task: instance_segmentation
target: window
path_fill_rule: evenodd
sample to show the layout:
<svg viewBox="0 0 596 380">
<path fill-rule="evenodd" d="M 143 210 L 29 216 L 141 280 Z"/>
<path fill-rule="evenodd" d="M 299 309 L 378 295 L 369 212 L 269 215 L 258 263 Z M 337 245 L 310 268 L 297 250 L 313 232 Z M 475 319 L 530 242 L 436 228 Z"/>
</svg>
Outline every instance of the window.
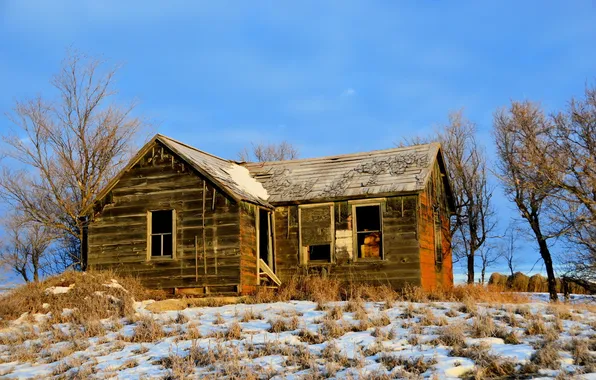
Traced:
<svg viewBox="0 0 596 380">
<path fill-rule="evenodd" d="M 368 205 L 354 205 L 353 212 L 355 216 L 354 222 L 355 226 L 354 230 L 355 236 L 355 241 L 357 249 L 357 259 L 381 259 L 383 254 L 382 249 L 382 232 L 381 209 L 380 204 Z"/>
<path fill-rule="evenodd" d="M 333 204 L 327 203 L 326 204 L 308 205 L 299 206 L 299 217 L 300 243 L 299 242 L 301 263 L 305 264 L 311 262 L 315 264 L 322 263 L 330 263 L 334 261 L 332 253 L 334 252 L 334 238 L 335 234 L 334 227 L 334 209 Z"/>
<path fill-rule="evenodd" d="M 435 246 L 435 264 L 440 267 L 442 264 L 443 253 L 442 252 L 442 238 L 441 221 L 440 214 L 437 210 L 434 213 L 434 224 Z"/>
<path fill-rule="evenodd" d="M 174 210 L 149 211 L 149 249 L 151 258 L 166 257 L 173 257 L 173 250 L 175 237 L 173 233 L 174 229 Z"/>
<path fill-rule="evenodd" d="M 320 262 L 331 262 L 331 244 L 323 244 L 321 245 L 310 245 L 308 249 L 309 253 L 309 261 Z"/>
</svg>

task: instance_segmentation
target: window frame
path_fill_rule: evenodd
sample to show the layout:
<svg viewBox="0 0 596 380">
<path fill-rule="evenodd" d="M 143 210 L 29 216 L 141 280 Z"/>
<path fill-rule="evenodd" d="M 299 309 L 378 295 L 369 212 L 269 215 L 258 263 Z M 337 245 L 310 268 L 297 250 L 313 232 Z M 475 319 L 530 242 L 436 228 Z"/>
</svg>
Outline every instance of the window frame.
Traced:
<svg viewBox="0 0 596 380">
<path fill-rule="evenodd" d="M 299 241 L 298 250 L 299 248 L 299 262 L 303 265 L 327 265 L 336 263 L 335 250 L 335 211 L 334 202 L 327 202 L 325 203 L 316 203 L 312 204 L 298 205 L 298 219 Z M 330 262 L 308 260 L 306 253 L 303 248 L 302 243 L 302 210 L 306 208 L 314 208 L 317 207 L 329 207 L 330 211 L 331 238 L 330 247 Z"/>
<path fill-rule="evenodd" d="M 147 210 L 147 261 L 165 261 L 172 260 L 176 259 L 177 244 L 177 232 L 176 228 L 177 214 L 175 209 L 171 208 L 164 208 L 162 209 L 157 209 Z M 160 211 L 172 211 L 172 254 L 170 255 L 152 256 L 152 237 L 153 236 L 152 229 L 153 225 L 152 220 L 152 216 L 153 212 L 157 212 Z"/>
<path fill-rule="evenodd" d="M 354 261 L 361 261 L 365 262 L 370 261 L 385 261 L 385 252 L 384 248 L 385 244 L 385 239 L 383 219 L 383 208 L 385 199 L 371 199 L 369 200 L 360 200 L 348 202 L 352 207 L 352 221 L 353 249 L 352 249 Z M 359 207 L 365 207 L 367 206 L 377 206 L 379 209 L 379 226 L 380 230 L 376 231 L 381 233 L 381 238 L 380 257 L 378 258 L 371 257 L 367 258 L 358 257 L 359 252 L 358 245 L 357 217 L 356 210 Z M 375 232 L 374 230 L 369 232 Z"/>
</svg>

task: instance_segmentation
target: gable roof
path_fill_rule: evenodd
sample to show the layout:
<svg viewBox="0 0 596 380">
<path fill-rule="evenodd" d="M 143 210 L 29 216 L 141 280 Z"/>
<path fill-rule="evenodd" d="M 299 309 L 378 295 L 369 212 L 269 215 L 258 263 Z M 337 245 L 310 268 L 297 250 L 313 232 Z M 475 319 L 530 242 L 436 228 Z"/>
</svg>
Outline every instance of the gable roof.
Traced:
<svg viewBox="0 0 596 380">
<path fill-rule="evenodd" d="M 437 157 L 441 157 L 440 143 L 429 144 L 318 158 L 259 163 L 248 163 L 244 164 L 258 181 L 262 182 L 269 195 L 268 201 L 274 203 L 315 201 L 324 199 L 357 197 L 404 192 L 416 192 L 424 189 L 431 175 Z M 446 181 L 447 190 L 450 194 L 449 185 Z"/>
<path fill-rule="evenodd" d="M 273 207 L 267 201 L 268 195 L 262 184 L 253 178 L 247 169 L 239 165 L 234 161 L 224 159 L 197 149 L 191 146 L 162 135 L 157 135 L 156 138 L 179 156 L 214 183 L 221 186 L 224 191 L 229 192 L 230 196 L 237 200 L 242 200 L 269 207 Z"/>
<path fill-rule="evenodd" d="M 150 141 L 146 143 L 121 171 L 99 192 L 94 202 L 103 199 L 117 184 L 122 176 L 136 164 L 151 148 L 157 142 L 162 144 L 233 199 L 237 201 L 245 201 L 270 208 L 274 207 L 267 202 L 268 194 L 261 184 L 252 177 L 247 169 L 230 160 L 224 159 L 197 149 L 193 147 L 158 133 Z M 84 210 L 82 214 L 87 214 L 93 206 L 93 203 Z"/>
</svg>

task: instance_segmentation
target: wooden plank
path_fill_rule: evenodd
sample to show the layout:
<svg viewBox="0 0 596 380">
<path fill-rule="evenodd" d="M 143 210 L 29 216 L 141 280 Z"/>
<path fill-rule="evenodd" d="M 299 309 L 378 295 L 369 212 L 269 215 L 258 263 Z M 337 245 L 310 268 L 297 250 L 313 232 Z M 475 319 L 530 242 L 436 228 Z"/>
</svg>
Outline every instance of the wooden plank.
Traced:
<svg viewBox="0 0 596 380">
<path fill-rule="evenodd" d="M 259 264 L 260 275 L 262 273 L 266 275 L 269 278 L 276 284 L 279 286 L 281 285 L 281 281 L 280 280 L 266 263 L 261 259 L 260 258 L 258 262 Z"/>
</svg>

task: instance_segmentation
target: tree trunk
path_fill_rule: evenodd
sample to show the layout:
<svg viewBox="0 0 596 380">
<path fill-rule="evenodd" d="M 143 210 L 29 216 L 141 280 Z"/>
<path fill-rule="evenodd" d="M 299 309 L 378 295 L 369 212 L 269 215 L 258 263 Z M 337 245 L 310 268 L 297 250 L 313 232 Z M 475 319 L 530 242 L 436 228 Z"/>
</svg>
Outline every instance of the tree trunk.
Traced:
<svg viewBox="0 0 596 380">
<path fill-rule="evenodd" d="M 39 278 L 39 259 L 40 253 L 36 251 L 34 251 L 32 262 L 33 272 L 33 280 L 34 282 L 38 282 Z"/>
<path fill-rule="evenodd" d="M 467 283 L 470 284 L 474 284 L 474 278 L 475 276 L 474 269 L 475 259 L 474 261 L 475 255 L 475 251 L 474 249 L 470 249 L 470 251 L 467 257 Z"/>
<path fill-rule="evenodd" d="M 558 301 L 558 298 L 556 286 L 556 280 L 551 255 L 546 242 L 541 236 L 539 237 L 537 236 L 541 255 L 543 259 L 547 273 L 548 290 L 549 292 L 550 300 L 555 302 Z"/>
</svg>

